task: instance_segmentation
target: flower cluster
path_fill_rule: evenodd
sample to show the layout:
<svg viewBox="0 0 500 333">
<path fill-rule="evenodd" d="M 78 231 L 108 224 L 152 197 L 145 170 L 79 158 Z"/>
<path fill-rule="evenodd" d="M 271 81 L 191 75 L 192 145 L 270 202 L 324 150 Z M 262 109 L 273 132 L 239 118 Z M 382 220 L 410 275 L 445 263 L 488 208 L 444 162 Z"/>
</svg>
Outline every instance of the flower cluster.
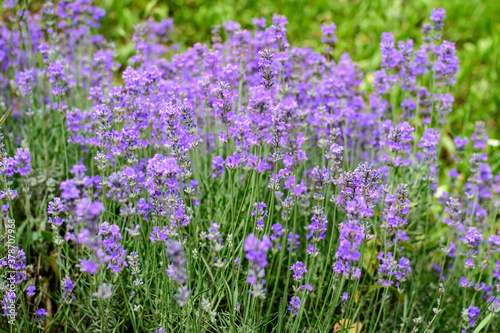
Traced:
<svg viewBox="0 0 500 333">
<path fill-rule="evenodd" d="M 185 303 L 188 299 L 191 293 L 191 292 L 187 290 L 187 286 L 185 284 L 188 278 L 187 274 L 185 270 L 184 265 L 186 261 L 182 252 L 183 248 L 182 244 L 176 241 L 168 241 L 166 244 L 166 253 L 169 259 L 171 264 L 167 267 L 166 271 L 169 276 L 174 280 L 178 282 L 181 286 L 179 287 L 175 296 L 180 307 L 183 307 Z"/>
<path fill-rule="evenodd" d="M 364 73 L 347 53 L 335 59 L 336 25 L 324 23 L 321 30 L 326 53 L 290 46 L 287 37 L 287 18 L 274 14 L 269 25 L 264 18 L 255 18 L 253 32 L 232 21 L 212 28 L 212 44 L 197 43 L 181 52 L 173 42 L 173 20 L 140 22 L 130 40 L 131 54 L 121 71 L 114 45 L 96 32 L 105 13 L 89 0 L 45 2 L 37 14 L 15 1 L 7 1 L 10 22 L 0 24 L 0 111 L 14 114 L 4 119 L 6 137 L 0 136 L 0 174 L 1 178 L 0 293 L 4 317 L 16 319 L 18 306 L 41 327 L 48 317 L 53 330 L 78 331 L 115 330 L 128 331 L 142 327 L 157 327 L 158 333 L 181 327 L 187 331 L 215 331 L 222 327 L 270 330 L 270 325 L 292 331 L 331 331 L 336 321 L 344 327 L 353 320 L 386 332 L 396 326 L 407 306 L 420 311 L 428 302 L 428 290 L 437 289 L 439 306 L 426 313 L 440 313 L 445 283 L 459 285 L 463 296 L 445 295 L 449 315 L 425 319 L 430 328 L 434 320 L 469 331 L 476 326 L 482 308 L 495 314 L 500 308 L 497 292 L 500 284 L 500 236 L 497 225 L 500 202 L 500 177 L 487 134 L 487 123 L 477 122 L 472 136 L 451 137 L 447 122 L 455 101 L 451 93 L 459 67 L 455 44 L 442 39 L 446 14 L 442 8 L 434 9 L 423 29 L 423 42 L 396 39 L 396 34 L 385 32 L 380 38 L 381 67 L 373 73 Z M 404 308 L 386 300 L 408 288 L 412 288 Z M 14 233 L 26 233 L 26 239 L 15 241 Z M 44 133 L 39 139 L 24 133 Z M 380 318 L 375 324 L 362 318 Z M 241 274 L 246 273 L 246 283 L 241 284 Z M 28 323 L 18 330 L 30 330 Z"/>
<path fill-rule="evenodd" d="M 252 233 L 246 237 L 243 248 L 246 253 L 244 257 L 250 261 L 250 267 L 248 274 L 247 282 L 253 286 L 252 293 L 254 297 L 261 298 L 265 297 L 265 291 L 264 284 L 267 282 L 263 279 L 265 276 L 265 269 L 268 263 L 266 252 L 272 247 L 272 243 L 268 236 L 265 235 L 261 241 Z"/>
<path fill-rule="evenodd" d="M 409 259 L 403 257 L 397 262 L 394 257 L 392 252 L 384 253 L 385 252 L 380 252 L 377 258 L 381 263 L 379 269 L 379 273 L 381 277 L 379 281 L 382 285 L 386 287 L 394 285 L 396 288 L 401 289 L 401 283 L 405 282 L 407 277 L 410 275 L 411 271 L 410 263 Z"/>
</svg>

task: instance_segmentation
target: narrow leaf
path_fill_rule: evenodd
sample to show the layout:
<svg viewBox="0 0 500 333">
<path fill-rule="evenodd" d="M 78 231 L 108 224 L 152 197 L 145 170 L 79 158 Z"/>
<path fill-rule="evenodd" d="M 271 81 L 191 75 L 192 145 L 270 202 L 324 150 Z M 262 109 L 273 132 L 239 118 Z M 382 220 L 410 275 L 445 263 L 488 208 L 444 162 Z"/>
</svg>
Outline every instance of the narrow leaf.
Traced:
<svg viewBox="0 0 500 333">
<path fill-rule="evenodd" d="M 493 313 L 490 313 L 489 315 L 485 317 L 474 331 L 473 333 L 479 333 L 489 322 L 493 317 Z"/>
</svg>

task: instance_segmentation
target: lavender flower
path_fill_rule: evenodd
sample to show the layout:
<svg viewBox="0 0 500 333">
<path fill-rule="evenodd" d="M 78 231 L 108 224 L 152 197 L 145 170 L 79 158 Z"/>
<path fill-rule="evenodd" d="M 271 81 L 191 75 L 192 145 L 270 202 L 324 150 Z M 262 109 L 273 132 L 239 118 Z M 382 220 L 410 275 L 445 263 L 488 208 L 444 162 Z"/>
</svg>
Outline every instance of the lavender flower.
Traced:
<svg viewBox="0 0 500 333">
<path fill-rule="evenodd" d="M 321 240 L 325 238 L 325 233 L 327 230 L 327 226 L 328 222 L 326 216 L 323 212 L 323 208 L 316 206 L 312 208 L 313 216 L 311 220 L 311 224 L 309 224 L 306 228 L 308 231 L 306 238 L 312 240 L 312 242 L 308 247 L 307 252 L 312 255 L 318 255 L 317 243 Z"/>
<path fill-rule="evenodd" d="M 357 225 L 346 222 L 347 223 L 341 223 L 340 239 L 340 243 L 335 256 L 336 260 L 333 265 L 333 269 L 335 273 L 343 276 L 348 279 L 355 279 L 360 277 L 361 273 L 360 269 L 354 266 L 354 263 L 359 261 L 360 256 L 360 252 L 357 250 L 363 239 L 364 233 L 362 228 Z"/>
<path fill-rule="evenodd" d="M 177 294 L 173 295 L 176 297 L 178 305 L 182 308 L 184 306 L 191 293 L 184 284 L 185 284 L 188 278 L 187 274 L 185 270 L 184 265 L 186 261 L 183 256 L 182 248 L 183 248 L 182 244 L 178 242 L 169 240 L 166 244 L 166 253 L 171 263 L 166 271 L 171 278 L 181 284 L 177 291 Z"/>
<path fill-rule="evenodd" d="M 257 222 L 256 229 L 258 230 L 262 230 L 264 226 L 264 217 L 266 217 L 268 213 L 268 211 L 264 209 L 268 206 L 263 202 L 259 202 L 254 204 L 255 209 L 252 212 L 252 216 L 256 216 Z"/>
<path fill-rule="evenodd" d="M 109 285 L 105 283 L 101 284 L 96 292 L 92 294 L 94 297 L 99 298 L 103 300 L 105 300 L 109 299 L 113 295 L 112 290 L 112 285 Z"/>
<path fill-rule="evenodd" d="M 329 26 L 325 23 L 323 23 L 321 28 L 323 35 L 321 42 L 325 44 L 326 45 L 325 49 L 326 53 L 331 53 L 333 45 L 337 42 L 337 37 L 335 36 L 336 24 L 332 22 Z"/>
<path fill-rule="evenodd" d="M 29 285 L 27 289 L 26 292 L 27 290 L 27 295 L 31 297 L 32 296 L 35 294 L 36 288 L 35 286 L 31 285 L 30 286 Z"/>
<path fill-rule="evenodd" d="M 49 76 L 49 81 L 52 85 L 52 94 L 56 96 L 64 95 L 65 89 L 65 84 L 67 80 L 65 76 L 65 72 L 63 64 L 59 62 L 49 64 L 48 68 Z"/>
<path fill-rule="evenodd" d="M 294 315 L 297 315 L 301 305 L 301 300 L 300 298 L 296 296 L 292 296 L 290 300 L 289 306 L 287 310 L 291 312 L 293 316 Z"/>
<path fill-rule="evenodd" d="M 394 285 L 396 288 L 401 289 L 401 283 L 405 282 L 407 278 L 411 272 L 410 261 L 406 258 L 402 257 L 399 262 L 394 259 L 392 252 L 384 253 L 385 252 L 380 252 L 377 258 L 381 262 L 379 268 L 379 274 L 381 275 L 381 279 L 379 279 L 379 283 L 386 287 Z"/>
<path fill-rule="evenodd" d="M 36 319 L 40 322 L 43 322 L 48 314 L 48 313 L 45 309 L 41 308 L 35 312 Z"/>
<path fill-rule="evenodd" d="M 69 277 L 65 277 L 67 278 L 62 279 L 61 284 L 62 292 L 62 296 L 63 300 L 70 302 L 72 299 L 76 299 L 72 292 L 76 285 L 75 284 Z"/>
<path fill-rule="evenodd" d="M 424 155 L 420 154 L 419 157 L 428 163 L 433 161 L 437 159 L 436 155 L 436 151 L 435 147 L 439 144 L 439 133 L 431 128 L 427 128 L 424 132 L 422 137 L 418 145 L 419 148 L 423 149 Z"/>
<path fill-rule="evenodd" d="M 181 243 L 174 241 L 169 241 L 166 245 L 166 252 L 172 264 L 167 270 L 170 277 L 181 284 L 184 284 L 187 280 L 187 275 L 184 268 L 185 260 L 183 257 L 182 248 L 183 248 Z"/>
<path fill-rule="evenodd" d="M 262 83 L 266 90 L 270 90 L 274 84 L 273 79 L 275 75 L 273 67 L 273 63 L 274 53 L 270 50 L 266 50 L 258 52 L 261 58 L 259 65 L 263 81 Z"/>
<path fill-rule="evenodd" d="M 405 226 L 407 223 L 407 218 L 406 218 L 410 211 L 409 204 L 410 206 L 410 201 L 408 198 L 408 190 L 406 184 L 400 184 L 397 188 L 396 195 L 386 194 L 386 210 L 383 217 L 384 221 L 381 226 L 387 230 L 390 235 L 397 234 L 401 227 Z"/>
<path fill-rule="evenodd" d="M 256 297 L 265 298 L 265 289 L 263 288 L 265 273 L 265 268 L 268 264 L 266 252 L 272 247 L 272 243 L 268 236 L 264 235 L 262 240 L 257 239 L 253 233 L 248 235 L 244 243 L 245 258 L 249 260 L 251 264 L 248 274 L 247 282 L 252 285 L 253 289 L 252 294 Z M 260 283 L 257 283 L 258 279 Z"/>
<path fill-rule="evenodd" d="M 380 50 L 382 54 L 382 67 L 386 69 L 386 70 L 390 70 L 398 66 L 402 59 L 400 52 L 396 49 L 395 45 L 395 41 L 394 37 L 392 33 L 383 33 L 382 38 L 380 44 Z"/>
<path fill-rule="evenodd" d="M 470 331 L 467 329 L 475 327 L 476 323 L 476 321 L 478 318 L 480 314 L 480 309 L 472 305 L 462 310 L 462 318 L 464 322 L 462 325 L 463 329 L 462 332 L 465 332 L 463 333 Z"/>
<path fill-rule="evenodd" d="M 323 38 L 322 36 L 322 43 L 324 43 L 328 45 L 332 45 L 337 41 L 337 37 L 334 34 L 336 29 L 336 25 L 332 22 L 329 26 L 325 23 L 324 22 L 321 28 L 324 36 Z"/>
<path fill-rule="evenodd" d="M 439 31 L 443 29 L 444 24 L 444 20 L 446 17 L 445 10 L 442 8 L 434 8 L 431 13 L 430 20 L 434 22 L 434 30 Z"/>
<path fill-rule="evenodd" d="M 303 274 L 307 273 L 308 272 L 305 266 L 302 262 L 298 261 L 292 265 L 290 269 L 290 270 L 294 272 L 293 276 L 294 280 L 298 281 L 301 280 Z"/>
</svg>

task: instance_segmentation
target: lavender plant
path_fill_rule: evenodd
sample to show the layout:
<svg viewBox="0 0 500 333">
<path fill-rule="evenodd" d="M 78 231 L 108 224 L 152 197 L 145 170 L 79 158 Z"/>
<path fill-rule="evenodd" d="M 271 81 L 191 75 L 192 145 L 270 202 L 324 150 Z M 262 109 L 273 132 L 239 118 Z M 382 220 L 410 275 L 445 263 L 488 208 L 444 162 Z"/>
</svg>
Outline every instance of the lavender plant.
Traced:
<svg viewBox="0 0 500 333">
<path fill-rule="evenodd" d="M 255 31 L 243 30 L 236 21 L 214 27 L 211 45 L 199 43 L 180 53 L 171 40 L 173 20 L 143 22 L 134 29 L 135 53 L 120 70 L 114 45 L 95 32 L 105 13 L 89 0 L 46 2 L 38 13 L 31 13 L 22 2 L 8 1 L 3 4 L 9 20 L 1 24 L 0 110 L 4 116 L 0 141 L 1 203 L 0 274 L 2 305 L 1 328 L 6 331 L 195 332 L 364 332 L 499 331 L 500 289 L 500 179 L 498 153 L 486 144 L 488 138 L 484 123 L 478 122 L 470 138 L 451 137 L 446 118 L 454 110 L 452 91 L 459 65 L 454 44 L 443 39 L 445 10 L 434 9 L 419 41 L 396 41 L 392 33 L 384 33 L 380 40 L 381 66 L 375 73 L 363 73 L 347 53 L 334 60 L 332 51 L 337 41 L 333 22 L 322 26 L 325 53 L 291 46 L 287 39 L 287 18 L 275 14 L 269 25 L 264 18 L 254 19 Z M 451 162 L 443 157 L 449 152 L 442 142 L 453 142 Z"/>
</svg>

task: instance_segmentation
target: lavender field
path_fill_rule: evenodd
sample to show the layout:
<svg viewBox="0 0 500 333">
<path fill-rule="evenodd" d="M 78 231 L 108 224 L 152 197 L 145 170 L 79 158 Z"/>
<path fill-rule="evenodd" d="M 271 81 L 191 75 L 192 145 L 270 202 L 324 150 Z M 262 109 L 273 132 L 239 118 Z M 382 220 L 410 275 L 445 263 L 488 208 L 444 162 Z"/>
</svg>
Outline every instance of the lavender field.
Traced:
<svg viewBox="0 0 500 333">
<path fill-rule="evenodd" d="M 500 332 L 500 141 L 490 136 L 496 132 L 483 121 L 472 122 L 473 133 L 456 131 L 449 123 L 455 109 L 454 87 L 460 64 L 454 40 L 446 40 L 446 8 L 434 8 L 427 16 L 416 39 L 397 40 L 392 32 L 384 32 L 377 41 L 381 58 L 378 70 L 365 73 L 348 53 L 337 53 L 337 26 L 332 21 L 321 23 L 321 51 L 289 45 L 286 16 L 254 18 L 252 30 L 242 29 L 240 23 L 231 21 L 212 27 L 211 40 L 180 49 L 174 39 L 175 20 L 143 20 L 127 38 L 135 47 L 124 63 L 119 57 L 116 44 L 99 33 L 107 13 L 90 0 L 44 2 L 37 11 L 28 10 L 26 1 L 5 0 L 0 25 L 0 209 L 0 258 L 1 332 L 400 332 Z"/>
</svg>

